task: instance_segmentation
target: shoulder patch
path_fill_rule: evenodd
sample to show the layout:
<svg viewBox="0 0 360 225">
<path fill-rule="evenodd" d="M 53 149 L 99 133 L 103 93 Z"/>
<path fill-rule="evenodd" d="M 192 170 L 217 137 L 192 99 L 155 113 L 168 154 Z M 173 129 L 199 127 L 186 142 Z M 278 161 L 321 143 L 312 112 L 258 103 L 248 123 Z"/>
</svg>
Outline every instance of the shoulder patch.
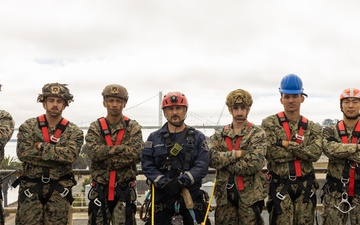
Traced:
<svg viewBox="0 0 360 225">
<path fill-rule="evenodd" d="M 206 140 L 205 139 L 201 145 L 202 148 L 208 151 L 209 151 L 209 148 Z"/>
<path fill-rule="evenodd" d="M 152 148 L 153 146 L 153 142 L 149 141 L 147 141 L 144 143 L 144 147 L 147 148 Z"/>
</svg>

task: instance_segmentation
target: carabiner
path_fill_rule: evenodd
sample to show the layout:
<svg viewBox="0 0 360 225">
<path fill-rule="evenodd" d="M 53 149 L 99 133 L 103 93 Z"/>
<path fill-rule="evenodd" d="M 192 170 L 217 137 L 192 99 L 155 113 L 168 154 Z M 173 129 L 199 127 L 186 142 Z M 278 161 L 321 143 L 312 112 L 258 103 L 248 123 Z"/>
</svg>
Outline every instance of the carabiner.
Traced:
<svg viewBox="0 0 360 225">
<path fill-rule="evenodd" d="M 348 194 L 345 192 L 343 192 L 342 194 L 342 198 L 341 202 L 336 206 L 335 204 L 334 207 L 337 208 L 340 212 L 344 213 L 348 213 L 357 206 L 352 206 L 348 200 Z M 342 205 L 340 204 L 345 204 L 345 208 L 347 204 L 348 208 L 349 207 L 347 211 L 342 210 L 340 206 Z"/>
</svg>

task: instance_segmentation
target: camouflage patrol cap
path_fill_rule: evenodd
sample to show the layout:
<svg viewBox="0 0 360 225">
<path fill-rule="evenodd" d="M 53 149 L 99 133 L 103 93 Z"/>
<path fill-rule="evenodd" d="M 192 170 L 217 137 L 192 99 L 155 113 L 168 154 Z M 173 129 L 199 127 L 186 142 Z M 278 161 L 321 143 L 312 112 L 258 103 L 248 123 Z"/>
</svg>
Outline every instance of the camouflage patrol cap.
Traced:
<svg viewBox="0 0 360 225">
<path fill-rule="evenodd" d="M 116 84 L 110 84 L 105 87 L 102 93 L 103 96 L 106 97 L 108 96 L 117 97 L 124 99 L 126 101 L 127 101 L 129 97 L 126 88 L 120 85 Z"/>
<path fill-rule="evenodd" d="M 228 107 L 232 107 L 238 104 L 243 104 L 247 106 L 251 107 L 251 106 L 253 102 L 252 97 L 250 93 L 242 89 L 236 89 L 228 94 L 226 98 L 226 104 Z"/>
<path fill-rule="evenodd" d="M 47 83 L 49 84 L 45 84 L 42 89 L 42 94 L 39 94 L 38 99 L 37 97 L 37 102 L 44 102 L 48 96 L 58 97 L 64 99 L 65 101 L 65 106 L 68 106 L 70 102 L 75 101 L 73 100 L 73 96 L 74 95 L 70 94 L 69 89 L 65 86 L 67 86 L 67 84 L 53 83 Z"/>
</svg>

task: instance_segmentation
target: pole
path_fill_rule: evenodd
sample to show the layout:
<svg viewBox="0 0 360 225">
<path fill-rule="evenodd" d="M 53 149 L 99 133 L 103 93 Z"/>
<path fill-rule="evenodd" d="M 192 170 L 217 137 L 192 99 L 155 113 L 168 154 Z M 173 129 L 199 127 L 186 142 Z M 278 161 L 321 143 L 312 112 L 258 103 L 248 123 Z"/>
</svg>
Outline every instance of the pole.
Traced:
<svg viewBox="0 0 360 225">
<path fill-rule="evenodd" d="M 159 95 L 159 105 L 158 109 L 159 109 L 158 117 L 159 115 L 158 119 L 159 123 L 158 126 L 161 127 L 162 125 L 162 108 L 161 110 L 162 101 L 163 95 L 162 97 L 162 93 L 160 90 Z"/>
</svg>

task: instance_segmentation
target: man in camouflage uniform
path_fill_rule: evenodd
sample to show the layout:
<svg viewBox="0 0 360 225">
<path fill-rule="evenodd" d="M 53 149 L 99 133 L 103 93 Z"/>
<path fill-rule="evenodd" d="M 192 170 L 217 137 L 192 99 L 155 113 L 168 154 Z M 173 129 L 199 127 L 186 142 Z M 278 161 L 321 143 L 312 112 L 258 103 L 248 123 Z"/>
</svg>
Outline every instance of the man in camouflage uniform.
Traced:
<svg viewBox="0 0 360 225">
<path fill-rule="evenodd" d="M 280 101 L 284 108 L 284 111 L 274 115 L 269 116 L 262 121 L 262 126 L 266 133 L 267 141 L 267 150 L 266 157 L 268 161 L 267 167 L 269 172 L 268 177 L 270 182 L 269 195 L 269 200 L 267 203 L 267 207 L 270 214 L 270 224 L 282 224 L 286 225 L 299 224 L 313 224 L 314 220 L 316 204 L 316 191 L 319 185 L 315 177 L 313 165 L 320 157 L 322 152 L 322 143 L 321 126 L 307 119 L 300 114 L 300 107 L 304 100 L 304 96 L 308 96 L 303 91 L 302 81 L 297 75 L 289 74 L 282 79 L 279 90 L 281 95 Z"/>
<path fill-rule="evenodd" d="M 17 139 L 17 155 L 22 164 L 22 175 L 14 182 L 13 186 L 20 184 L 18 198 L 18 207 L 16 217 L 16 225 L 60 225 L 67 224 L 73 199 L 71 189 L 76 183 L 72 171 L 72 165 L 76 160 L 78 156 L 84 140 L 83 131 L 73 123 L 68 121 L 62 117 L 62 111 L 74 100 L 65 84 L 55 83 L 44 84 L 41 95 L 39 94 L 37 101 L 42 103 L 46 113 L 37 117 L 31 118 L 25 121 L 19 128 Z"/>
<path fill-rule="evenodd" d="M 360 143 L 359 145 L 360 129 L 359 115 L 360 109 L 360 90 L 355 88 L 348 88 L 343 91 L 340 96 L 340 108 L 343 114 L 343 119 L 335 125 L 324 128 L 323 133 L 323 146 L 325 155 L 329 157 L 328 168 L 328 173 L 326 177 L 326 183 L 323 188 L 324 195 L 323 198 L 323 224 L 328 225 L 336 224 L 345 225 L 349 216 L 351 224 L 355 225 L 360 223 L 360 174 L 359 170 L 360 156 Z"/>
<path fill-rule="evenodd" d="M 140 161 L 140 155 L 143 143 L 141 127 L 136 120 L 130 119 L 123 115 L 123 110 L 126 106 L 128 99 L 128 92 L 123 86 L 116 84 L 110 84 L 105 87 L 102 92 L 103 100 L 103 105 L 107 110 L 107 114 L 106 118 L 103 117 L 91 123 L 85 138 L 89 157 L 91 160 L 91 167 L 92 187 L 89 194 L 90 203 L 88 225 L 104 225 L 108 224 L 117 225 L 122 224 L 131 225 L 136 224 L 135 216 L 136 210 L 136 193 L 135 184 L 137 172 L 137 165 Z"/>
<path fill-rule="evenodd" d="M 4 110 L 0 110 L 0 163 L 4 158 L 4 148 L 7 143 L 11 138 L 13 134 L 14 130 L 15 123 L 12 117 L 8 112 Z M 2 206 L 2 180 L 0 177 L 0 224 L 3 225 L 4 223 L 4 210 Z M 0 83 L 0 90 L 1 92 L 1 87 L 2 85 Z"/>
<path fill-rule="evenodd" d="M 188 108 L 188 101 L 185 95 L 179 92 L 170 92 L 164 96 L 162 103 L 162 107 L 164 115 L 167 121 L 160 129 L 150 134 L 142 151 L 141 163 L 144 174 L 151 183 L 154 190 L 152 197 L 156 205 L 152 205 L 154 213 L 146 224 L 154 224 L 150 222 L 153 218 L 155 224 L 163 225 L 176 224 L 192 225 L 203 223 L 207 208 L 205 191 L 201 190 L 202 180 L 208 173 L 209 161 L 209 152 L 207 143 L 204 134 L 184 123 Z M 206 224 L 209 225 L 211 221 L 207 220 Z M 192 200 L 193 206 L 189 204 Z"/>
<path fill-rule="evenodd" d="M 266 144 L 265 139 L 265 133 L 262 128 L 251 123 L 247 120 L 253 101 L 250 93 L 240 88 L 229 93 L 226 98 L 226 102 L 229 112 L 232 116 L 232 123 L 217 131 L 210 138 L 211 142 L 210 155 L 210 166 L 217 169 L 215 194 L 216 198 L 215 223 L 225 225 L 233 225 L 237 224 L 250 225 L 258 225 L 265 224 L 261 215 L 267 192 L 267 188 L 265 179 L 262 175 L 262 169 L 265 165 Z"/>
</svg>

